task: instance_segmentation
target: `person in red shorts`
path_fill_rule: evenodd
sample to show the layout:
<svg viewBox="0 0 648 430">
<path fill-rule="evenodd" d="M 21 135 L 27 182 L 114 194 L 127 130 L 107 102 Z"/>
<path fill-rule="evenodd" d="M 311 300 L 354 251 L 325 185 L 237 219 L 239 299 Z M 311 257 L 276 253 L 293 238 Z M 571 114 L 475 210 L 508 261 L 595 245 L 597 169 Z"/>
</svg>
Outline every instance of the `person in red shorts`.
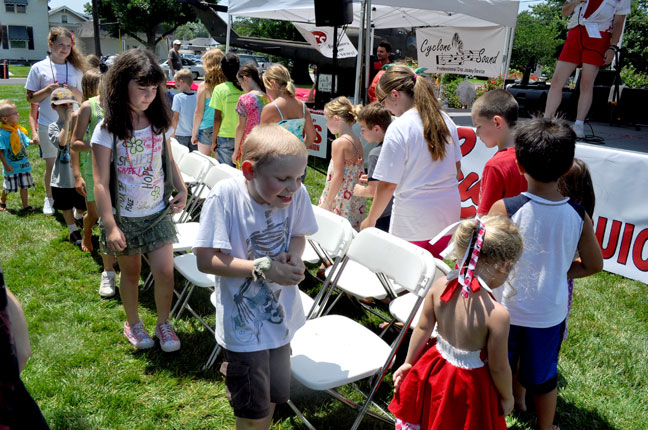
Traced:
<svg viewBox="0 0 648 430">
<path fill-rule="evenodd" d="M 606 66 L 611 63 L 618 48 L 617 44 L 623 31 L 625 17 L 630 12 L 631 0 L 567 0 L 562 7 L 562 15 L 567 16 L 571 15 L 568 27 L 569 32 L 556 66 L 548 96 L 544 114 L 545 118 L 553 117 L 562 99 L 562 89 L 575 68 L 582 64 L 582 69 L 580 81 L 580 96 L 578 102 L 576 120 L 573 127 L 578 137 L 584 137 L 584 121 L 590 108 L 592 101 L 594 81 L 601 66 Z"/>
</svg>

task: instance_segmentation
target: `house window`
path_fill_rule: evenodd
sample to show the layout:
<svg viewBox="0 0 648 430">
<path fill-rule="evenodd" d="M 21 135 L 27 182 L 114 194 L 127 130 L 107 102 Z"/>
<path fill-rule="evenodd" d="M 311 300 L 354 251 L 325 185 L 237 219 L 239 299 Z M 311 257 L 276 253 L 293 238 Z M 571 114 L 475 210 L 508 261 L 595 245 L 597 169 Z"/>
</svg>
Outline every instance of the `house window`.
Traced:
<svg viewBox="0 0 648 430">
<path fill-rule="evenodd" d="M 13 4 L 5 4 L 5 9 L 7 13 L 15 13 L 15 5 Z"/>
<path fill-rule="evenodd" d="M 30 41 L 30 33 L 32 33 L 32 29 L 25 26 L 13 26 L 11 24 L 8 28 L 8 37 L 11 49 L 27 49 Z"/>
<path fill-rule="evenodd" d="M 61 23 L 68 23 L 68 15 L 63 14 L 62 16 L 61 14 Z"/>
<path fill-rule="evenodd" d="M 23 5 L 19 4 L 15 6 L 17 7 L 16 12 L 18 13 L 22 13 L 22 14 L 26 13 L 26 5 Z"/>
</svg>

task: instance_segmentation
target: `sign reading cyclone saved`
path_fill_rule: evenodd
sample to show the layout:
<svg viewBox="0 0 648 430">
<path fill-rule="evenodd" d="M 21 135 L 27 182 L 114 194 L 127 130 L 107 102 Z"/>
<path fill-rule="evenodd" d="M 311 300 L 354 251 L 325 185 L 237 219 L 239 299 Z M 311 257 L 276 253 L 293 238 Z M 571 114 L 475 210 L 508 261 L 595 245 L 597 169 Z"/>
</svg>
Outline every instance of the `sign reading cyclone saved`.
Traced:
<svg viewBox="0 0 648 430">
<path fill-rule="evenodd" d="M 501 74 L 504 57 L 503 53 L 505 45 L 506 28 L 499 26 L 491 27 L 437 27 L 421 28 L 416 30 L 418 61 L 419 66 L 427 68 L 426 73 L 446 73 L 495 77 Z"/>
</svg>

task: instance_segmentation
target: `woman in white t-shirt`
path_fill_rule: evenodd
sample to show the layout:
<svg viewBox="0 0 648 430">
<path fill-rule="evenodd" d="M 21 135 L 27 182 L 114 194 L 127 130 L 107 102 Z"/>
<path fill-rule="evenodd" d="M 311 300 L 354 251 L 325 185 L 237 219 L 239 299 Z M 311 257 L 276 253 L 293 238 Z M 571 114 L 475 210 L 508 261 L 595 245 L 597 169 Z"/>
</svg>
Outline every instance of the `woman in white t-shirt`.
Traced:
<svg viewBox="0 0 648 430">
<path fill-rule="evenodd" d="M 44 183 L 46 194 L 43 210 L 45 214 L 54 215 L 52 195 L 50 185 L 52 169 L 59 149 L 50 142 L 48 134 L 48 125 L 58 120 L 58 114 L 51 108 L 50 95 L 57 87 L 65 87 L 70 89 L 75 97 L 79 102 L 83 101 L 81 90 L 81 79 L 87 67 L 85 59 L 76 46 L 74 36 L 68 29 L 61 27 L 55 27 L 50 30 L 48 38 L 49 50 L 48 57 L 32 66 L 29 72 L 25 85 L 27 101 L 39 105 L 38 128 L 38 134 L 41 151 L 41 156 L 45 159 L 46 167 L 44 175 Z"/>
<path fill-rule="evenodd" d="M 458 179 L 461 173 L 461 153 L 455 124 L 446 114 L 440 111 L 434 92 L 433 82 L 403 65 L 396 65 L 389 68 L 381 78 L 376 91 L 379 102 L 399 118 L 392 122 L 386 132 L 382 149 L 372 177 L 379 180 L 374 200 L 368 215 L 360 228 L 373 227 L 393 195 L 394 201 L 389 232 L 426 249 L 436 256 L 445 248 L 447 240 L 439 242 L 436 247 L 428 244 L 444 227 L 459 220 L 460 214 L 460 198 L 458 188 Z"/>
<path fill-rule="evenodd" d="M 131 49 L 119 55 L 104 79 L 101 95 L 105 118 L 96 126 L 91 139 L 95 197 L 100 219 L 100 241 L 103 252 L 116 256 L 121 271 L 120 294 L 127 320 L 124 324 L 124 335 L 138 349 L 151 348 L 154 344 L 138 315 L 138 287 L 142 255 L 146 254 L 155 282 L 155 300 L 158 319 L 155 333 L 164 352 L 177 351 L 180 347 L 180 342 L 168 320 L 173 296 L 173 243 L 177 239 L 172 213 L 181 211 L 186 202 L 187 191 L 172 157 L 169 140 L 171 121 L 171 113 L 166 102 L 165 75 L 152 53 L 142 49 Z M 178 190 L 176 196 L 171 198 L 172 189 Z"/>
<path fill-rule="evenodd" d="M 584 123 L 592 102 L 594 82 L 600 68 L 611 64 L 618 49 L 617 45 L 623 31 L 625 18 L 630 12 L 631 0 L 567 0 L 562 7 L 562 16 L 571 16 L 568 25 L 568 34 L 562 51 L 558 59 L 547 98 L 544 116 L 548 118 L 554 116 L 562 100 L 562 90 L 568 79 L 577 67 L 582 64 L 582 70 L 580 78 L 580 93 L 577 108 L 576 120 L 573 128 L 579 138 L 584 137 Z"/>
</svg>

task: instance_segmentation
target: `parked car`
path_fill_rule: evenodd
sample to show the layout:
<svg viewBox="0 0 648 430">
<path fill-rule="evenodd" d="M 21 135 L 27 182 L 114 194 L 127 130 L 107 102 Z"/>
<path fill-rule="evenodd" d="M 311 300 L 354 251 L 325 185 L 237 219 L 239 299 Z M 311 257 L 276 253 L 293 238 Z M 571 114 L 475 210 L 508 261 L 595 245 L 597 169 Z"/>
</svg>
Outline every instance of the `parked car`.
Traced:
<svg viewBox="0 0 648 430">
<path fill-rule="evenodd" d="M 259 70 L 259 73 L 263 72 L 260 68 L 258 63 L 254 55 L 246 54 L 237 54 L 239 58 L 241 66 L 249 62 L 251 62 L 255 64 Z"/>
<path fill-rule="evenodd" d="M 273 63 L 266 58 L 268 57 L 260 56 L 255 56 L 258 66 L 261 72 L 262 73 L 266 71 Z"/>
<path fill-rule="evenodd" d="M 203 67 L 199 64 L 192 60 L 184 57 L 181 58 L 183 68 L 187 68 L 191 70 L 195 81 L 199 77 L 204 77 L 205 72 Z M 161 67 L 167 75 L 169 72 L 169 66 L 166 60 L 160 64 Z"/>
<path fill-rule="evenodd" d="M 191 54 L 184 54 L 183 56 L 182 54 L 182 58 L 186 58 L 193 61 L 197 64 L 202 64 L 201 55 Z"/>
</svg>

